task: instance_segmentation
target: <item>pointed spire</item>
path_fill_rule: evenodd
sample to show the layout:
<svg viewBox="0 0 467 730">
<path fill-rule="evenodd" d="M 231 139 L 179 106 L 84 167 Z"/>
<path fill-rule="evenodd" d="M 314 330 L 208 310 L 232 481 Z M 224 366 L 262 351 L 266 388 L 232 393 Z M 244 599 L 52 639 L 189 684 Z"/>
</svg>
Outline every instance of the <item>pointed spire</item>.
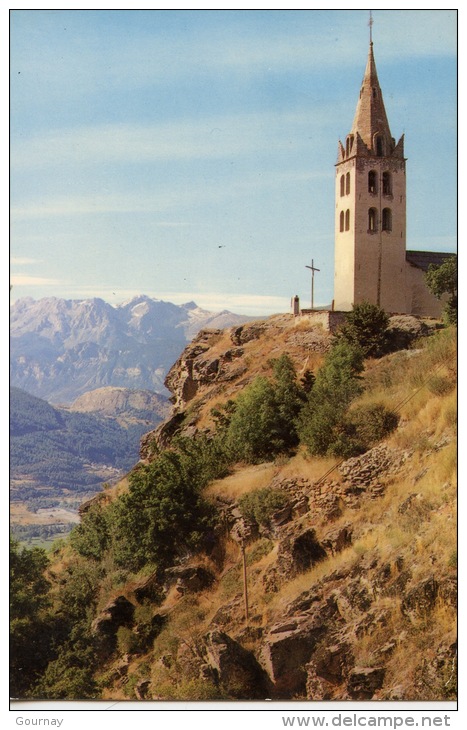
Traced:
<svg viewBox="0 0 467 730">
<path fill-rule="evenodd" d="M 351 133 L 353 135 L 359 134 L 371 154 L 382 156 L 390 155 L 394 148 L 394 142 L 391 135 L 377 74 L 373 51 L 373 42 L 371 40 L 370 44 L 367 62 Z"/>
</svg>

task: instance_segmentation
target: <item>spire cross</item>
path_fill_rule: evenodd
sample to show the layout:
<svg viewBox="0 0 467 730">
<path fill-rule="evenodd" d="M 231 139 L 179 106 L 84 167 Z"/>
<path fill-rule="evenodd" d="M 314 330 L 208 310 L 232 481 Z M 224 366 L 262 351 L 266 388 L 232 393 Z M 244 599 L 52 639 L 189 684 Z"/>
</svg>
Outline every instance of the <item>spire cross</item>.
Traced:
<svg viewBox="0 0 467 730">
<path fill-rule="evenodd" d="M 314 275 L 315 271 L 320 271 L 319 269 L 314 267 L 314 262 L 312 258 L 311 266 L 305 265 L 307 266 L 305 267 L 310 269 L 312 273 L 311 292 L 311 310 L 315 309 L 314 308 Z"/>
<path fill-rule="evenodd" d="M 372 15 L 372 10 L 369 10 L 369 21 L 368 23 L 370 31 L 370 43 L 372 43 L 372 28 L 374 21 Z"/>
</svg>

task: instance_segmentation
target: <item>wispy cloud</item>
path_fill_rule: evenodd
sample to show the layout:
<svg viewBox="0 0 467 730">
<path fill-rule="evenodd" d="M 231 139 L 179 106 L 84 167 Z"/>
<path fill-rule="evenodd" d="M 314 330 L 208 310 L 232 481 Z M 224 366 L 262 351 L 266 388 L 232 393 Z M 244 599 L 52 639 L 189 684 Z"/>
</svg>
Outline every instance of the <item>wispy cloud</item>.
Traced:
<svg viewBox="0 0 467 730">
<path fill-rule="evenodd" d="M 168 123 L 150 124 L 111 124 L 81 127 L 55 131 L 18 142 L 13 142 L 11 158 L 12 169 L 28 169 L 34 167 L 54 167 L 62 165 L 95 166 L 104 164 L 149 163 L 159 160 L 165 161 L 211 159 L 219 159 L 271 150 L 272 139 L 276 153 L 307 143 L 307 136 L 295 134 L 298 126 L 308 131 L 310 127 L 309 109 L 302 112 L 280 114 L 265 113 L 232 115 Z M 336 110 L 324 104 L 313 116 L 313 129 L 325 125 L 335 118 Z"/>
<path fill-rule="evenodd" d="M 11 207 L 11 215 L 14 222 L 35 218 L 40 219 L 56 217 L 83 216 L 106 214 L 141 213 L 167 216 L 171 210 L 195 206 L 243 197 L 258 193 L 262 190 L 285 189 L 289 186 L 305 185 L 313 181 L 325 180 L 332 176 L 332 170 L 315 170 L 311 169 L 274 170 L 274 174 L 262 174 L 258 172 L 241 174 L 231 182 L 230 186 L 205 182 L 201 184 L 196 178 L 179 182 L 161 181 L 158 186 L 153 182 L 153 187 L 144 193 L 136 193 L 130 190 L 118 194 L 110 190 L 106 193 L 79 195 L 71 193 L 65 196 L 50 195 L 46 197 L 41 193 L 41 200 L 26 200 Z M 191 221 L 177 219 L 172 221 L 164 217 L 160 220 L 154 220 L 153 224 L 162 228 L 179 228 L 192 226 Z"/>
<path fill-rule="evenodd" d="M 66 283 L 63 280 L 51 278 L 27 275 L 19 274 L 12 274 L 11 279 L 11 284 L 14 288 L 15 286 L 28 287 L 32 287 L 45 286 L 49 287 L 58 286 L 62 286 Z"/>
<path fill-rule="evenodd" d="M 13 256 L 10 260 L 11 265 L 18 265 L 16 266 L 29 265 L 39 263 L 40 263 L 40 260 L 32 258 L 24 257 L 19 257 Z"/>
</svg>

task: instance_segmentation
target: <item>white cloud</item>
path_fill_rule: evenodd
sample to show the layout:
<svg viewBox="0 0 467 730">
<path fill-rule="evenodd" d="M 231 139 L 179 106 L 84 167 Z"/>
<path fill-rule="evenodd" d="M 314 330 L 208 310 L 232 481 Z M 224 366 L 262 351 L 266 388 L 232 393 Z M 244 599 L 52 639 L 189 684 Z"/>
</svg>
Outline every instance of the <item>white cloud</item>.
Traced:
<svg viewBox="0 0 467 730">
<path fill-rule="evenodd" d="M 33 264 L 40 263 L 40 260 L 32 258 L 24 257 L 18 257 L 12 256 L 9 262 L 13 265 L 21 266 L 24 265 L 29 265 Z"/>
<path fill-rule="evenodd" d="M 21 274 L 17 275 L 13 274 L 11 277 L 11 285 L 14 287 L 18 286 L 25 287 L 30 287 L 45 286 L 50 287 L 55 286 L 59 286 L 64 284 L 63 280 L 51 278 L 26 275 Z"/>
</svg>

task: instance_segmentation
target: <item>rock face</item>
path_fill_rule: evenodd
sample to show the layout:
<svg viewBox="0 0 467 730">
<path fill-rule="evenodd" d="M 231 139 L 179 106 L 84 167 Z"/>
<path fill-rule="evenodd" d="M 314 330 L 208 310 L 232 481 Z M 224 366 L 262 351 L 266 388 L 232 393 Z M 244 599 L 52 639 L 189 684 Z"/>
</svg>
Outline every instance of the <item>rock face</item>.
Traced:
<svg viewBox="0 0 467 730">
<path fill-rule="evenodd" d="M 169 583 L 175 582 L 177 591 L 182 595 L 189 593 L 197 593 L 211 586 L 214 581 L 214 577 L 211 572 L 200 566 L 186 567 L 178 566 L 173 568 L 166 570 L 166 577 Z"/>
<path fill-rule="evenodd" d="M 248 651 L 224 632 L 213 630 L 206 636 L 205 641 L 208 663 L 213 671 L 217 683 L 226 690 L 236 699 L 264 699 L 270 696 L 271 687 L 266 674 L 257 661 L 252 653 Z"/>
<path fill-rule="evenodd" d="M 306 667 L 318 642 L 324 633 L 323 623 L 319 621 L 314 622 L 304 615 L 272 627 L 266 638 L 261 657 L 264 666 L 274 686 L 274 697 L 284 699 L 303 694 L 306 688 L 306 682 L 307 676 Z"/>
<path fill-rule="evenodd" d="M 236 395 L 238 389 L 254 379 L 261 369 L 265 356 L 262 348 L 266 340 L 271 350 L 271 359 L 275 357 L 277 339 L 285 340 L 287 352 L 292 359 L 296 358 L 297 367 L 302 367 L 304 352 L 310 357 L 321 356 L 330 348 L 331 335 L 319 327 L 311 327 L 306 330 L 298 329 L 299 321 L 291 315 L 275 315 L 264 321 L 257 321 L 235 326 L 223 331 L 219 329 L 201 329 L 170 369 L 164 383 L 172 394 L 171 401 L 174 407 L 173 417 L 149 435 L 142 445 L 141 457 L 144 461 L 150 454 L 149 441 L 154 440 L 158 447 L 166 448 L 174 434 L 181 433 L 189 437 L 197 434 L 199 421 L 204 407 L 207 403 L 211 404 L 218 394 L 224 402 L 226 395 Z M 257 361 L 257 369 L 251 367 L 251 361 Z M 189 403 L 190 407 L 189 415 L 185 409 Z"/>
</svg>

